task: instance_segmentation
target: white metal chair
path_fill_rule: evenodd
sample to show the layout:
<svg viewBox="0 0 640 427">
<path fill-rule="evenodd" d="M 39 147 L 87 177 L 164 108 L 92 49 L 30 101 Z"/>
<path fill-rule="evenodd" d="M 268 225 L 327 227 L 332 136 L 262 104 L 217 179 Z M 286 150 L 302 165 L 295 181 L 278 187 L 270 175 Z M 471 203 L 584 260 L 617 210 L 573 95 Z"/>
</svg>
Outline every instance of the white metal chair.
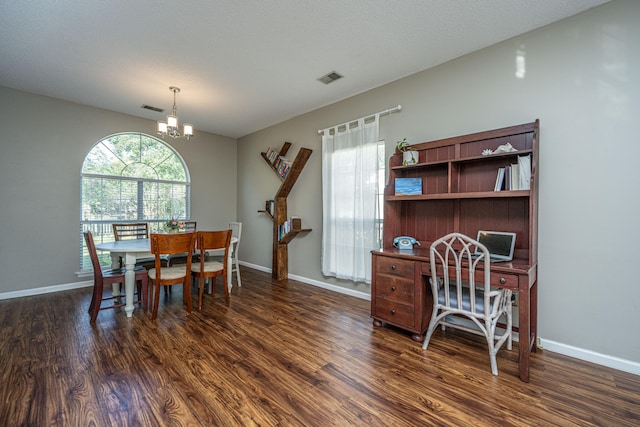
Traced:
<svg viewBox="0 0 640 427">
<path fill-rule="evenodd" d="M 233 256 L 231 269 L 232 275 L 234 271 L 236 274 L 237 284 L 239 288 L 241 285 L 241 281 L 240 274 L 238 253 L 239 249 L 239 245 L 241 240 L 242 226 L 242 222 L 228 222 L 228 228 L 232 230 L 232 237 L 237 238 L 237 242 L 234 245 L 233 252 Z"/>
<path fill-rule="evenodd" d="M 450 327 L 485 336 L 488 344 L 492 375 L 498 375 L 496 354 L 506 340 L 508 350 L 512 349 L 512 312 L 511 289 L 491 288 L 491 267 L 488 250 L 484 245 L 465 235 L 458 233 L 451 233 L 433 242 L 430 248 L 431 277 L 429 279 L 433 295 L 434 307 L 422 349 L 426 351 L 432 334 L 439 324 L 443 329 Z M 500 335 L 496 335 L 496 325 L 502 314 L 506 316 L 506 330 Z M 453 315 L 465 316 L 473 322 L 466 325 Z M 472 257 L 477 248 L 483 253 L 477 258 Z"/>
</svg>

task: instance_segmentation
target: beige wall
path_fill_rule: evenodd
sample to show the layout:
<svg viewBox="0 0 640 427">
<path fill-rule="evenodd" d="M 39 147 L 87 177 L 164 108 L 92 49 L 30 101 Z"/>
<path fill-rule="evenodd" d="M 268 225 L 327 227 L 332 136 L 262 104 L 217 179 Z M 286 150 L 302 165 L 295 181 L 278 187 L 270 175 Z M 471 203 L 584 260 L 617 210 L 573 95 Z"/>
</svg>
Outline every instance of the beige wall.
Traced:
<svg viewBox="0 0 640 427">
<path fill-rule="evenodd" d="M 0 87 L 0 166 L 0 263 L 0 294 L 11 292 L 72 283 L 79 280 L 75 274 L 79 269 L 80 231 L 80 172 L 83 160 L 94 144 L 106 136 L 120 132 L 142 132 L 155 136 L 155 121 L 151 121 Z M 182 156 L 189 169 L 192 182 L 191 217 L 197 221 L 200 229 L 217 229 L 226 227 L 227 222 L 236 219 L 236 143 L 234 139 L 198 132 L 196 128 L 197 135 L 191 140 L 167 140 Z"/>
<path fill-rule="evenodd" d="M 539 227 L 539 334 L 546 340 L 640 363 L 640 343 L 632 326 L 640 323 L 640 291 L 635 266 L 640 228 L 640 199 L 637 186 L 640 181 L 640 145 L 635 125 L 640 115 L 640 83 L 637 78 L 640 67 L 640 2 L 618 0 L 574 17 L 496 45 L 360 95 L 295 118 L 239 139 L 238 148 L 238 213 L 243 225 L 243 235 L 253 241 L 242 248 L 241 259 L 247 263 L 271 268 L 271 221 L 258 211 L 274 195 L 279 183 L 258 153 L 289 140 L 293 154 L 302 146 L 315 150 L 289 198 L 289 213 L 301 216 L 304 226 L 314 228 L 311 233 L 295 239 L 289 246 L 289 271 L 292 275 L 370 293 L 369 285 L 333 280 L 322 275 L 320 258 L 322 229 L 321 180 L 321 139 L 316 130 L 402 104 L 402 112 L 381 118 L 381 135 L 387 142 L 387 150 L 393 150 L 393 142 L 406 136 L 410 142 L 420 142 L 533 121 L 541 119 Z M 526 76 L 522 79 L 514 77 L 517 52 L 526 54 Z"/>
</svg>

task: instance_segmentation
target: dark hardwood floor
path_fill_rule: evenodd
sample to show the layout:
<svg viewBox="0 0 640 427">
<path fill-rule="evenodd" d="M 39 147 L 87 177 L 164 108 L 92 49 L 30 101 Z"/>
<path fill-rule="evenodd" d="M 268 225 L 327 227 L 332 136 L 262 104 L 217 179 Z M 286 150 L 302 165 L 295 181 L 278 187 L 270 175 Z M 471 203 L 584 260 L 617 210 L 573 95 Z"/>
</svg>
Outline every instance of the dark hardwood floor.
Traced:
<svg viewBox="0 0 640 427">
<path fill-rule="evenodd" d="M 241 288 L 234 287 L 230 302 L 226 303 L 219 279 L 215 300 L 206 294 L 203 310 L 188 314 L 183 306 L 181 289 L 176 285 L 168 300 L 163 295 L 157 321 L 152 321 L 137 309 L 129 320 L 122 311 L 101 311 L 95 326 L 89 324 L 90 288 L 0 301 L 0 426 L 435 426 L 640 426 L 640 377 L 544 351 L 532 355 L 531 383 L 518 380 L 517 349 L 501 351 L 498 356 L 499 377 L 491 375 L 486 347 L 481 338 L 456 331 L 436 332 L 427 352 L 422 352 L 420 344 L 411 340 L 409 334 L 389 327 L 377 328 L 372 325 L 369 302 L 293 281 L 273 282 L 268 274 L 243 267 Z"/>
</svg>

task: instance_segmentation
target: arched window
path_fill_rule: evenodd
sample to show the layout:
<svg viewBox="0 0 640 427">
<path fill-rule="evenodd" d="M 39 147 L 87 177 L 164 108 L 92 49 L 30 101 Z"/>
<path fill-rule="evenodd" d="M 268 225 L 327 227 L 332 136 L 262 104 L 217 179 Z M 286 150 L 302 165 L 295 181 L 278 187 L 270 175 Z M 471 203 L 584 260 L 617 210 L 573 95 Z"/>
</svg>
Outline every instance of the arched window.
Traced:
<svg viewBox="0 0 640 427">
<path fill-rule="evenodd" d="M 161 230 L 168 219 L 188 220 L 190 216 L 190 180 L 188 170 L 183 160 L 173 148 L 156 138 L 140 133 L 121 133 L 106 137 L 94 145 L 84 160 L 81 173 L 81 207 L 80 260 L 80 269 L 90 269 L 91 265 L 83 240 L 82 231 L 91 230 L 97 243 L 114 241 L 112 223 L 141 222 L 148 222 L 150 230 Z M 110 264 L 109 254 L 104 254 L 101 264 Z"/>
</svg>

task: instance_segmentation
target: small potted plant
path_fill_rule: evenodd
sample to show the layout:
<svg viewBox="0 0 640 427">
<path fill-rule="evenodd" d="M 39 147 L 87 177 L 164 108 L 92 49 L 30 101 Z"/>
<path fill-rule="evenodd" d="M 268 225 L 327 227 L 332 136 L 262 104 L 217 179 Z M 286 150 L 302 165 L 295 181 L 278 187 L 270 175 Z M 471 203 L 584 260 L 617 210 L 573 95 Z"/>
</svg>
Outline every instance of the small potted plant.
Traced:
<svg viewBox="0 0 640 427">
<path fill-rule="evenodd" d="M 412 150 L 411 144 L 407 142 L 406 137 L 402 139 L 404 140 L 397 141 L 396 146 L 397 150 L 403 153 L 403 165 L 409 165 L 418 163 L 419 154 L 417 150 Z"/>
<path fill-rule="evenodd" d="M 175 219 L 170 219 L 172 220 L 167 221 L 165 225 L 165 228 L 168 233 L 177 233 L 184 229 L 184 221 L 180 221 Z"/>
</svg>

